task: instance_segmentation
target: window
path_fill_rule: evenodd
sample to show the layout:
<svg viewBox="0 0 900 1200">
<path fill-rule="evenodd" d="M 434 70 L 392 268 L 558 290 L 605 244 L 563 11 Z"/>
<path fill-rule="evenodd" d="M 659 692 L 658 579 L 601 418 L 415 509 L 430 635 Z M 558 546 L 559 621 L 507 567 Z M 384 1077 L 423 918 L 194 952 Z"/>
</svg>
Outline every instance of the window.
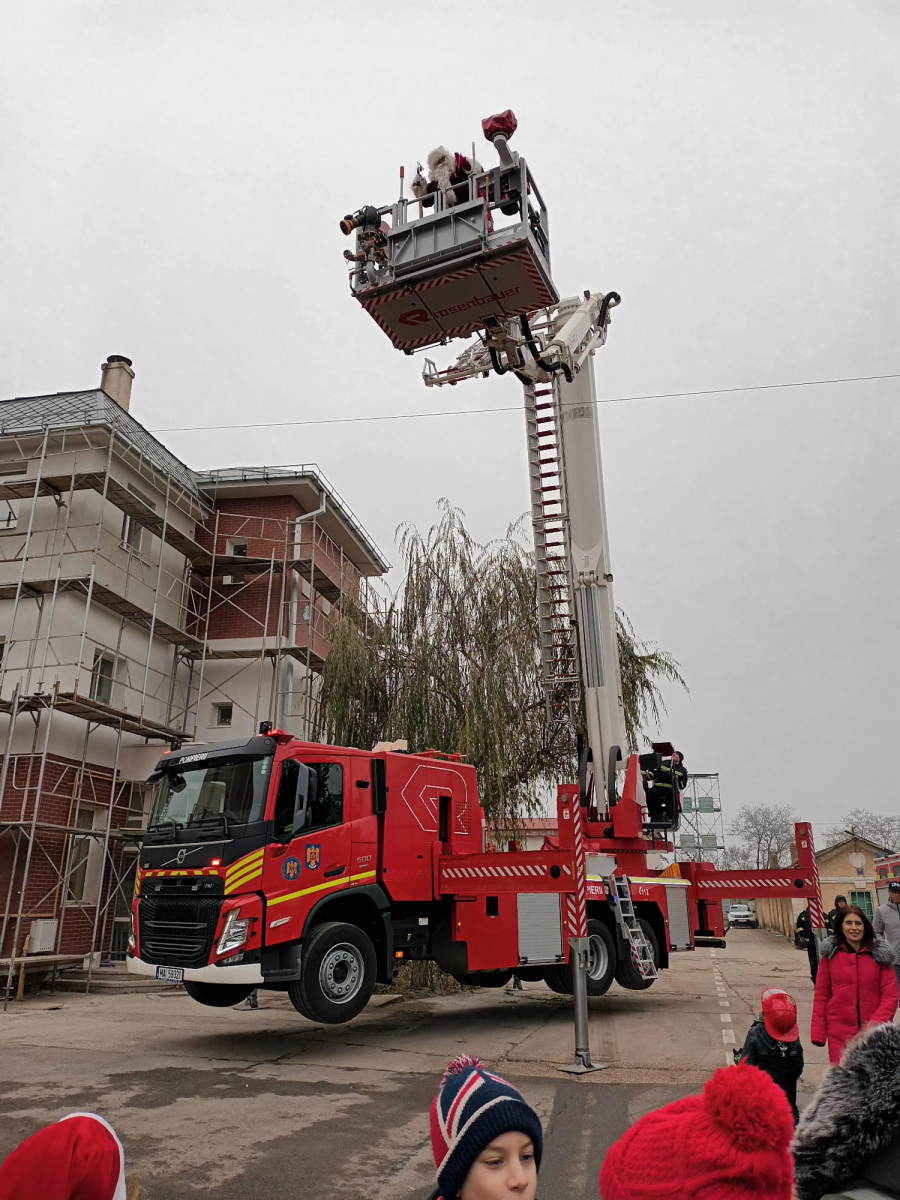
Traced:
<svg viewBox="0 0 900 1200">
<path fill-rule="evenodd" d="M 215 725 L 220 727 L 227 726 L 231 726 L 233 715 L 233 705 L 229 703 L 225 704 L 214 704 L 214 721 Z"/>
<path fill-rule="evenodd" d="M 144 828 L 149 810 L 152 797 L 152 785 L 137 783 L 132 783 L 129 795 L 125 798 L 126 812 L 123 824 L 124 828 Z"/>
<path fill-rule="evenodd" d="M 96 904 L 100 873 L 99 866 L 102 853 L 102 846 L 98 837 L 73 835 L 72 845 L 69 863 L 69 876 L 67 894 L 67 901 L 89 905 Z M 74 823 L 78 829 L 90 830 L 102 829 L 105 813 L 100 809 L 79 808 Z"/>
<path fill-rule="evenodd" d="M 143 526 L 136 521 L 133 517 L 125 515 L 123 520 L 122 539 L 122 546 L 130 551 L 137 557 L 140 553 L 143 530 Z"/>
<path fill-rule="evenodd" d="M 95 651 L 91 682 L 90 697 L 102 703 L 107 704 L 111 703 L 113 676 L 113 660 L 101 651 Z"/>
<path fill-rule="evenodd" d="M 851 891 L 849 897 L 850 904 L 859 907 L 868 917 L 871 921 L 874 915 L 874 907 L 871 895 L 869 891 Z"/>
<path fill-rule="evenodd" d="M 341 823 L 343 818 L 343 769 L 339 763 L 307 763 L 315 774 L 317 782 L 316 789 L 316 797 L 307 814 L 306 830 L 323 828 Z"/>
<path fill-rule="evenodd" d="M 312 763 L 306 764 L 314 774 L 316 783 L 316 797 L 307 808 L 306 821 L 303 830 L 292 830 L 291 826 L 299 771 L 297 760 L 286 760 L 282 766 L 275 806 L 274 823 L 275 836 L 280 838 L 290 833 L 296 836 L 340 824 L 343 817 L 343 769 L 339 763 Z"/>
<path fill-rule="evenodd" d="M 297 760 L 289 759 L 282 763 L 279 784 L 274 813 L 274 836 L 280 839 L 292 833 L 293 815 L 299 769 Z"/>
<path fill-rule="evenodd" d="M 248 543 L 245 541 L 229 541 L 226 545 L 226 554 L 231 557 L 248 558 Z M 246 577 L 242 574 L 238 575 L 227 575 L 223 577 L 224 584 L 243 584 Z"/>
<path fill-rule="evenodd" d="M 12 501 L 4 499 L 0 501 L 0 533 L 15 530 L 17 526 L 19 503 L 18 499 Z"/>
</svg>

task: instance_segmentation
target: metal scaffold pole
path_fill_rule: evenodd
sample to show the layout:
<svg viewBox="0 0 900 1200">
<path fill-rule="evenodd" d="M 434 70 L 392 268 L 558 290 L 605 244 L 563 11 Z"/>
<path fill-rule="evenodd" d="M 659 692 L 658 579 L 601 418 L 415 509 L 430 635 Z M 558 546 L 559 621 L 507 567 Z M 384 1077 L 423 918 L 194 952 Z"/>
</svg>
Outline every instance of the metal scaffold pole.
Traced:
<svg viewBox="0 0 900 1200">
<path fill-rule="evenodd" d="M 3 1012 L 7 1011 L 14 973 L 22 920 L 26 901 L 26 892 L 38 821 L 38 814 L 42 792 L 43 782 L 47 758 L 47 752 L 56 696 L 54 689 L 47 711 L 47 719 L 40 768 L 35 792 L 25 861 L 23 869 L 23 875 L 10 955 L 9 967 L 4 996 Z"/>
</svg>

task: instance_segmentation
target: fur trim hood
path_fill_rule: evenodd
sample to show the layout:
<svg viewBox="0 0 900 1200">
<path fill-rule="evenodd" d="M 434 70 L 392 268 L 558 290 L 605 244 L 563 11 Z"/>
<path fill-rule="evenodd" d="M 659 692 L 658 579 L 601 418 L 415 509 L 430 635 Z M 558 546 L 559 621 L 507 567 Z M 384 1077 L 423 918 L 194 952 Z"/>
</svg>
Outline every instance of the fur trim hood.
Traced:
<svg viewBox="0 0 900 1200">
<path fill-rule="evenodd" d="M 891 945 L 884 939 L 876 936 L 876 940 L 871 952 L 876 962 L 883 966 L 892 966 L 897 962 L 897 957 Z M 820 953 L 823 958 L 831 959 L 837 951 L 841 944 L 833 934 L 820 943 Z"/>
<path fill-rule="evenodd" d="M 840 1063 L 827 1074 L 811 1102 L 802 1114 L 793 1145 L 795 1164 L 795 1184 L 798 1200 L 818 1200 L 826 1194 L 839 1190 L 857 1177 L 865 1160 L 888 1147 L 900 1137 L 900 1025 L 882 1024 L 865 1031 L 848 1044 Z"/>
</svg>

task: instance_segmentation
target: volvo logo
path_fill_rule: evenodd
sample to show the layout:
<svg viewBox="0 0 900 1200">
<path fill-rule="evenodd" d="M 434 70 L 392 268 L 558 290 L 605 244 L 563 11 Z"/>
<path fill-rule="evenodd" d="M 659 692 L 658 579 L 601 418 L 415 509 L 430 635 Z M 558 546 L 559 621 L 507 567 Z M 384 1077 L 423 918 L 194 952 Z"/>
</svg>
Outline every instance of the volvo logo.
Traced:
<svg viewBox="0 0 900 1200">
<path fill-rule="evenodd" d="M 180 849 L 177 853 L 176 857 L 176 861 L 180 866 L 184 862 L 186 855 L 185 849 Z"/>
</svg>

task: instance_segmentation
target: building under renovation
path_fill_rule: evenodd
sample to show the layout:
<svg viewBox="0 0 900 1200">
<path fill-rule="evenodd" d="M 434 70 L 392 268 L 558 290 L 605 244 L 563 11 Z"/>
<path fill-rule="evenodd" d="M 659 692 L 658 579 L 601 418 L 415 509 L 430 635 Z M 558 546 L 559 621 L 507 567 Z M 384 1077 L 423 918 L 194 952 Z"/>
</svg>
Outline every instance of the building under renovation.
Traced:
<svg viewBox="0 0 900 1200">
<path fill-rule="evenodd" d="M 226 469 L 202 473 L 191 471 L 129 413 L 133 372 L 129 360 L 113 355 L 103 366 L 99 389 L 0 401 L 0 901 L 3 910 L 0 954 L 11 982 L 17 954 L 55 965 L 90 955 L 90 962 L 125 958 L 136 851 L 151 799 L 147 779 L 163 751 L 173 743 L 249 737 L 264 719 L 306 738 L 314 727 L 318 682 L 338 616 L 364 620 L 372 602 L 370 585 L 388 566 L 363 527 L 315 467 Z"/>
</svg>

